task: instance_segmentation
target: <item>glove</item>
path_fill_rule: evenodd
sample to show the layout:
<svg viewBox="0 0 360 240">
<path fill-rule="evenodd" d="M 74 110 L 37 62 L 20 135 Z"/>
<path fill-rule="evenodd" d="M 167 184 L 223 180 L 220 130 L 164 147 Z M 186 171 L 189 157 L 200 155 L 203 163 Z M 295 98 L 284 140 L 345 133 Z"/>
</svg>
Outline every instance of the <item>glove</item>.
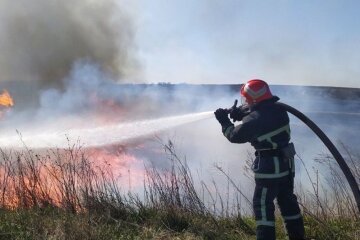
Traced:
<svg viewBox="0 0 360 240">
<path fill-rule="evenodd" d="M 242 109 L 244 108 L 241 106 L 233 108 L 230 109 L 230 117 L 234 122 L 236 121 L 240 121 L 244 118 L 243 117 L 247 115 L 246 109 Z"/>
<path fill-rule="evenodd" d="M 226 125 L 230 125 L 233 123 L 231 123 L 229 118 L 228 117 L 228 112 L 224 109 L 221 108 L 217 109 L 214 113 L 216 118 L 222 126 Z"/>
</svg>

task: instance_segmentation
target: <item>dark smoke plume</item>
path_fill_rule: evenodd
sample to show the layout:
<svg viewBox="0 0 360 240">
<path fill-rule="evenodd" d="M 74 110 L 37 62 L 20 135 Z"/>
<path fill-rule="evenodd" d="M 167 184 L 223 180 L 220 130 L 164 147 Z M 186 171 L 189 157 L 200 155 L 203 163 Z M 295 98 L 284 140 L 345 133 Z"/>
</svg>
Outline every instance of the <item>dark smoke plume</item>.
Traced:
<svg viewBox="0 0 360 240">
<path fill-rule="evenodd" d="M 70 1 L 56 0 L 1 0 L 0 5 L 0 82 L 7 81 L 31 81 L 42 87 L 57 87 L 62 86 L 62 78 L 66 76 L 76 60 L 83 59 L 90 60 L 99 64 L 104 71 L 113 75 L 115 79 L 127 77 L 134 71 L 137 65 L 132 53 L 134 49 L 131 22 L 128 16 L 120 9 L 119 2 L 114 0 L 103 0 L 99 1 L 89 0 L 74 0 Z"/>
</svg>

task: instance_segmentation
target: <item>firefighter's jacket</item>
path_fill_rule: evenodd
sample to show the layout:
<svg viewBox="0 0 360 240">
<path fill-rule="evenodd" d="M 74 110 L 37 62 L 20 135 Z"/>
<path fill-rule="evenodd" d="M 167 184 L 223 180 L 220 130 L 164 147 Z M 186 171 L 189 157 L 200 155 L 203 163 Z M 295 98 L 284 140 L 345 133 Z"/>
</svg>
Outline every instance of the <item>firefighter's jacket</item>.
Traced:
<svg viewBox="0 0 360 240">
<path fill-rule="evenodd" d="M 287 112 L 274 103 L 280 99 L 276 96 L 272 98 L 261 102 L 252 106 L 249 114 L 242 119 L 242 123 L 236 126 L 232 123 L 224 125 L 222 129 L 224 135 L 231 143 L 243 143 L 250 142 L 256 151 L 256 157 L 252 167 L 255 174 L 255 178 L 262 179 L 267 179 L 278 178 L 286 176 L 293 172 L 293 159 L 284 159 L 281 154 L 281 149 L 287 146 L 290 140 L 290 135 L 289 118 Z"/>
</svg>

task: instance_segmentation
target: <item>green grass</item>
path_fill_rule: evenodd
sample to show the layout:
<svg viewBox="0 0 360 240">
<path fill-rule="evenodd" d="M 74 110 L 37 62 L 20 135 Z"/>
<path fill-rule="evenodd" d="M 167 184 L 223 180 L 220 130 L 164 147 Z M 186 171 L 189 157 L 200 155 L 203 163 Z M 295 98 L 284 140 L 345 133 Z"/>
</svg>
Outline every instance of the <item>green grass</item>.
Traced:
<svg viewBox="0 0 360 240">
<path fill-rule="evenodd" d="M 191 240 L 200 239 L 226 239 L 230 240 L 234 239 L 255 239 L 255 223 L 252 217 L 241 218 L 239 217 L 222 217 L 214 219 L 213 216 L 199 215 L 194 215 L 177 210 L 171 209 L 167 211 L 154 211 L 150 209 L 146 217 L 139 218 L 139 212 L 128 213 L 127 220 L 123 220 L 120 216 L 116 217 L 105 214 L 97 214 L 81 213 L 75 214 L 54 208 L 49 208 L 45 209 L 33 209 L 1 210 L 0 217 L 0 239 L 12 239 L 16 240 L 25 239 L 31 240 L 46 239 L 67 239 L 71 240 L 84 239 L 102 239 L 106 240 L 117 239 L 187 239 Z M 334 218 L 322 223 L 319 223 L 309 216 L 305 216 L 305 226 L 308 239 L 356 239 L 356 233 L 360 228 L 360 222 L 349 219 Z M 277 239 L 287 239 L 282 223 L 281 219 L 278 217 L 276 226 L 277 230 Z"/>
</svg>

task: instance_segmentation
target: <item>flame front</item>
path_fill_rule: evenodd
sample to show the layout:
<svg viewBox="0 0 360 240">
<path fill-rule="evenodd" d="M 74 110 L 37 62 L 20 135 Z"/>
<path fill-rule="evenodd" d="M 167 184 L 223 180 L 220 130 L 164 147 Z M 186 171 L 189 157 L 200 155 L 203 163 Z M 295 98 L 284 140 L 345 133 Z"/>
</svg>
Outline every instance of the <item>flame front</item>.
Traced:
<svg viewBox="0 0 360 240">
<path fill-rule="evenodd" d="M 0 96 L 0 106 L 11 107 L 15 104 L 14 103 L 13 99 L 10 94 L 9 94 L 7 90 L 3 90 L 3 92 Z"/>
</svg>

